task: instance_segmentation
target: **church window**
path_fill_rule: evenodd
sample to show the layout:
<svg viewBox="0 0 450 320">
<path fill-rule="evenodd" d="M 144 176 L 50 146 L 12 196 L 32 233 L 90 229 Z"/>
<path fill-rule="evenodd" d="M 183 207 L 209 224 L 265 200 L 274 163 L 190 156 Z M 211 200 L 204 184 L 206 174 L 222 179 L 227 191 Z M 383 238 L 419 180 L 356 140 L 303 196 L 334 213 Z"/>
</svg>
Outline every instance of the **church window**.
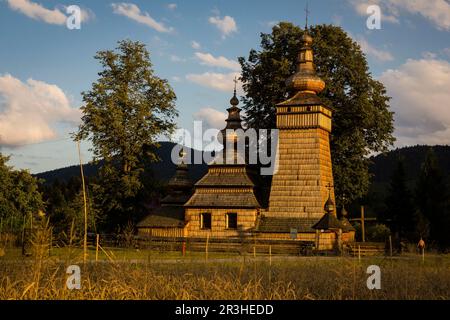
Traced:
<svg viewBox="0 0 450 320">
<path fill-rule="evenodd" d="M 227 229 L 237 229 L 237 213 L 227 213 L 226 216 L 226 225 Z"/>
<path fill-rule="evenodd" d="M 200 223 L 201 229 L 211 229 L 211 213 L 201 213 L 200 218 Z"/>
</svg>

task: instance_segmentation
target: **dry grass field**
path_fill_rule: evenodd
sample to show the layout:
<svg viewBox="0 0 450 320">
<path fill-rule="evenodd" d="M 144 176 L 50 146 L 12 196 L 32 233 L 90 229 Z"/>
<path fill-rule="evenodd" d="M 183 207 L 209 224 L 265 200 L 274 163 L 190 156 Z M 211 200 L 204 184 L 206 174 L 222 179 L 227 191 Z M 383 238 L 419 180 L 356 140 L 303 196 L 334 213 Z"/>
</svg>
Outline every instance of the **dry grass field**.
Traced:
<svg viewBox="0 0 450 320">
<path fill-rule="evenodd" d="M 155 252 L 130 250 L 100 255 L 95 263 L 95 252 L 89 252 L 90 261 L 83 265 L 79 250 L 60 249 L 49 256 L 38 251 L 33 257 L 23 258 L 17 250 L 6 250 L 4 256 L 0 258 L 0 299 L 217 299 L 450 299 L 450 257 L 442 255 L 427 255 L 424 262 L 417 255 L 403 256 L 394 258 L 376 257 L 360 259 L 345 257 L 273 257 L 270 262 L 268 256 L 246 257 L 218 254 L 209 256 L 207 261 L 202 253 L 189 254 L 183 258 L 179 252 L 161 254 Z M 72 264 L 78 264 L 81 268 L 81 290 L 69 290 L 66 286 L 66 267 Z M 369 290 L 366 285 L 368 275 L 365 270 L 372 263 L 381 267 L 381 290 Z"/>
</svg>

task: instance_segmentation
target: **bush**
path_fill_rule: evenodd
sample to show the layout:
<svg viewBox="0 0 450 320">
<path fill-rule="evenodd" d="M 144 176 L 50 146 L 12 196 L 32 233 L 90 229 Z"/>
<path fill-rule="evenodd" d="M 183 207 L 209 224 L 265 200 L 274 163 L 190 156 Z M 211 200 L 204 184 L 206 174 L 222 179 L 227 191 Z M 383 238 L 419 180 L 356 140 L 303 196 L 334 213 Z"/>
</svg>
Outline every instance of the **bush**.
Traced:
<svg viewBox="0 0 450 320">
<path fill-rule="evenodd" d="M 371 241 L 381 242 L 385 242 L 387 238 L 388 238 L 390 234 L 390 230 L 386 225 L 382 224 L 377 224 L 373 226 L 368 227 L 366 233 L 366 238 Z"/>
</svg>

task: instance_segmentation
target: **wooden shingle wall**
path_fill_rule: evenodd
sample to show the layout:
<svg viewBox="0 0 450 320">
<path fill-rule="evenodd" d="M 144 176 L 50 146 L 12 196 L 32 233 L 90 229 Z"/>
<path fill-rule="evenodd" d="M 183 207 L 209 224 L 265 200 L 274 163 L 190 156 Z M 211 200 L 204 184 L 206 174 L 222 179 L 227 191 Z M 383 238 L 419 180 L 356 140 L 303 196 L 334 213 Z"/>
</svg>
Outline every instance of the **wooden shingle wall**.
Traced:
<svg viewBox="0 0 450 320">
<path fill-rule="evenodd" d="M 188 237 L 207 237 L 207 236 L 216 238 L 235 237 L 241 237 L 243 232 L 247 231 L 255 226 L 255 223 L 258 210 L 256 209 L 246 209 L 232 208 L 228 209 L 224 208 L 186 208 L 186 221 L 188 222 L 185 228 L 187 238 Z M 238 229 L 227 229 L 226 224 L 226 213 L 237 213 L 237 221 Z M 200 218 L 201 213 L 211 213 L 211 229 L 209 230 L 201 229 Z"/>
<path fill-rule="evenodd" d="M 278 161 L 275 173 L 272 182 L 267 215 L 271 216 L 309 218 L 315 218 L 320 219 L 324 213 L 324 205 L 328 197 L 329 192 L 327 186 L 329 184 L 333 185 L 332 167 L 331 160 L 329 138 L 329 133 L 321 128 L 313 128 L 309 129 L 283 129 L 279 131 L 278 150 Z M 334 202 L 334 192 L 331 188 L 331 196 Z"/>
</svg>

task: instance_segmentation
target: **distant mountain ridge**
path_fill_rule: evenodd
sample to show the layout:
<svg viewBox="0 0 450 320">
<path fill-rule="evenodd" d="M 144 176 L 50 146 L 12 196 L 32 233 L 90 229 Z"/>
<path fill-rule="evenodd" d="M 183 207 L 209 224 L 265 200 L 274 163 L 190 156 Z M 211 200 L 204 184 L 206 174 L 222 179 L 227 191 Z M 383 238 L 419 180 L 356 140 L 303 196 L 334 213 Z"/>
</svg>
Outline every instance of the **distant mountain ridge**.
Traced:
<svg viewBox="0 0 450 320">
<path fill-rule="evenodd" d="M 443 173 L 450 176 L 450 146 L 416 146 L 400 148 L 376 156 L 371 158 L 372 163 L 370 167 L 370 171 L 373 175 L 372 183 L 375 185 L 384 185 L 388 183 L 398 160 L 401 156 L 404 159 L 406 172 L 408 180 L 412 183 L 416 180 L 420 171 L 421 165 L 425 159 L 427 152 L 431 147 L 434 150 Z M 171 142 L 162 142 L 156 152 L 161 161 L 153 163 L 151 167 L 157 180 L 166 181 L 175 173 L 175 165 L 171 160 L 171 152 L 175 144 Z M 73 176 L 80 176 L 80 171 L 79 166 L 71 166 L 37 174 L 34 175 L 39 178 L 44 179 L 47 183 L 51 183 L 57 179 L 61 181 L 67 181 Z M 206 173 L 208 166 L 204 163 L 199 165 L 189 165 L 189 173 L 192 180 L 196 181 Z M 89 177 L 96 174 L 99 164 L 92 164 L 90 163 L 83 166 L 85 175 Z M 201 151 L 191 149 L 193 158 L 195 153 L 200 153 L 201 157 Z"/>
<path fill-rule="evenodd" d="M 161 181 L 166 181 L 174 175 L 176 166 L 171 160 L 171 154 L 173 147 L 177 144 L 170 142 L 160 142 L 160 147 L 156 149 L 156 155 L 162 160 L 151 164 L 151 168 L 154 174 L 155 178 Z M 80 167 L 77 165 L 71 166 L 35 174 L 34 176 L 40 179 L 44 179 L 46 183 L 51 183 L 57 180 L 63 182 L 67 182 L 72 176 L 80 176 Z M 195 182 L 207 172 L 207 166 L 204 162 L 203 164 L 194 165 L 192 164 L 188 165 L 190 178 Z M 83 170 L 86 177 L 92 176 L 96 174 L 101 163 L 95 164 L 91 163 L 83 164 Z M 202 152 L 194 149 L 187 148 L 187 151 L 191 151 L 192 159 L 195 153 L 199 153 L 198 157 L 202 157 Z"/>
<path fill-rule="evenodd" d="M 448 176 L 450 173 L 450 146 L 440 145 L 432 146 L 418 145 L 408 147 L 398 148 L 383 154 L 380 154 L 372 158 L 373 163 L 370 167 L 370 171 L 373 175 L 373 179 L 372 182 L 376 184 L 389 182 L 393 172 L 399 159 L 402 158 L 404 162 L 407 180 L 411 183 L 416 180 L 421 169 L 421 166 L 425 159 L 429 149 L 433 149 L 438 161 L 440 167 L 443 173 Z"/>
</svg>

